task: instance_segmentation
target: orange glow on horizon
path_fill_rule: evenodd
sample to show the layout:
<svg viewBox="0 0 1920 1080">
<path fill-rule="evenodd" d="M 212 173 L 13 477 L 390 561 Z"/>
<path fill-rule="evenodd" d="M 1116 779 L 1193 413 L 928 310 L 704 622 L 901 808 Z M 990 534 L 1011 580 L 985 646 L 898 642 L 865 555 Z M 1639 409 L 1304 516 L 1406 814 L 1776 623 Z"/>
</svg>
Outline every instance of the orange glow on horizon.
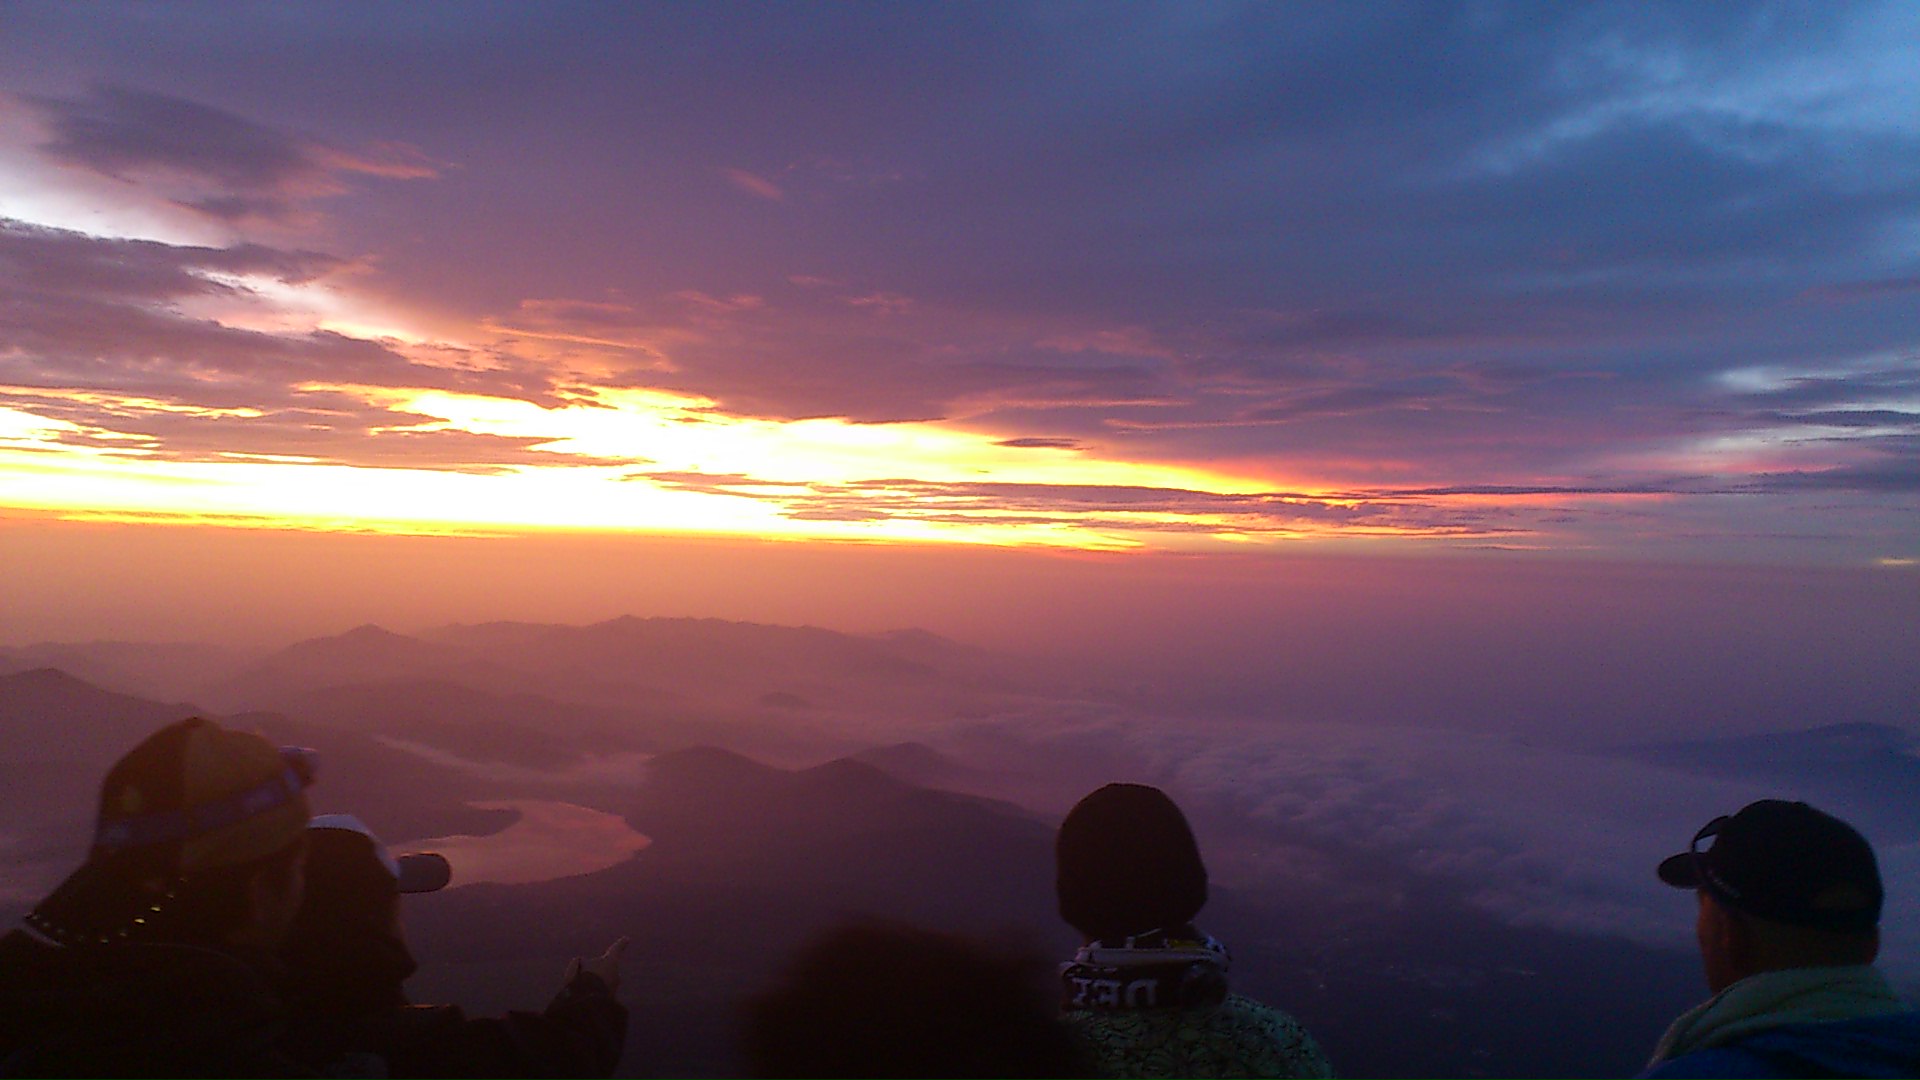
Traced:
<svg viewBox="0 0 1920 1080">
<path fill-rule="evenodd" d="M 214 452 L 184 458 L 142 429 L 141 414 L 242 422 L 267 415 L 253 406 L 217 409 L 96 390 L 33 390 L 41 396 L 92 406 L 114 417 L 114 429 L 90 428 L 13 409 L 0 409 L 0 505 L 90 518 L 218 522 L 253 527 L 445 534 L 558 529 L 892 542 L 935 542 L 1112 550 L 1233 546 L 1331 536 L 1418 537 L 1424 530 L 1377 522 L 1287 523 L 1251 517 L 1234 500 L 1262 498 L 1266 486 L 1193 468 L 1110 460 L 1084 452 L 1005 447 L 990 436 L 929 423 L 858 424 L 832 419 L 781 421 L 718 414 L 707 399 L 655 390 L 596 390 L 588 403 L 549 408 L 518 400 L 442 391 L 310 382 L 297 391 L 346 395 L 422 422 L 372 429 L 373 436 L 459 433 L 517 441 L 523 460 L 466 467 L 374 467 L 290 453 Z M 1120 499 L 1091 511 L 1075 502 L 1108 491 L 1149 493 L 1137 509 Z M 1351 497 L 1308 495 L 1299 505 L 1314 509 L 1352 509 Z M 1200 497 L 1194 509 L 1155 507 L 1153 492 Z M 1028 501 L 998 506 L 995 495 L 1009 488 Z M 1072 493 L 1052 506 L 1045 501 L 1055 490 Z M 1204 503 L 1212 495 L 1226 500 L 1218 511 Z"/>
</svg>

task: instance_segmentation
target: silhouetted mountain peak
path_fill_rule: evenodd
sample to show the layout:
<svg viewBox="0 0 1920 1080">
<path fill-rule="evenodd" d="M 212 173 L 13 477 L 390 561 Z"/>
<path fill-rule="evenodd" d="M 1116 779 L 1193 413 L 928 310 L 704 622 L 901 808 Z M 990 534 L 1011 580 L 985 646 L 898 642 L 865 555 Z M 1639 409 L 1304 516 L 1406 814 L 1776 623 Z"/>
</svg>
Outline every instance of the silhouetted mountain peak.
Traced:
<svg viewBox="0 0 1920 1080">
<path fill-rule="evenodd" d="M 914 786 L 866 762 L 846 756 L 793 773 L 793 782 L 798 789 L 814 794 L 843 799 L 913 790 Z"/>
<path fill-rule="evenodd" d="M 193 696 L 200 686 L 233 673 L 252 654 L 223 646 L 202 643 L 98 641 L 69 643 L 47 642 L 16 648 L 0 648 L 0 673 L 18 673 L 37 668 L 53 667 L 102 689 L 157 700 L 176 700 Z"/>
<path fill-rule="evenodd" d="M 86 761 L 103 763 L 111 760 L 166 723 L 192 716 L 201 710 L 187 704 L 158 702 L 105 690 L 59 669 L 42 667 L 0 678 L 0 723 L 4 723 L 7 738 L 0 741 L 0 762 L 47 761 Z"/>
<path fill-rule="evenodd" d="M 87 709 L 103 712 L 131 710 L 145 714 L 154 711 L 188 714 L 192 707 L 184 704 L 159 702 L 107 690 L 58 668 L 43 667 L 0 677 L 0 714 L 10 711 L 4 706 L 30 704 L 37 708 L 56 706 L 69 711 Z"/>
<path fill-rule="evenodd" d="M 341 634 L 303 640 L 274 653 L 230 679 L 200 691 L 218 706 L 230 709 L 275 705 L 289 696 L 327 687 L 400 679 L 461 677 L 483 673 L 484 663 L 466 648 L 402 635 L 368 623 Z"/>
<path fill-rule="evenodd" d="M 971 771 L 925 743 L 910 741 L 863 750 L 851 756 L 856 760 L 869 764 L 899 779 L 922 785 L 950 782 Z"/>
<path fill-rule="evenodd" d="M 109 693 L 62 670 L 52 667 L 40 667 L 5 676 L 0 676 L 0 685 L 12 692 L 29 691 L 39 693 L 60 692 L 104 694 Z"/>
<path fill-rule="evenodd" d="M 646 762 L 649 781 L 671 780 L 676 782 L 720 785 L 763 782 L 784 774 L 784 770 L 760 763 L 732 751 L 709 745 L 700 745 L 657 755 Z"/>
<path fill-rule="evenodd" d="M 350 660 L 387 660 L 431 654 L 445 654 L 449 647 L 393 632 L 374 624 L 364 624 L 340 634 L 307 639 L 293 644 L 268 658 L 264 664 L 323 661 L 336 663 Z"/>
</svg>

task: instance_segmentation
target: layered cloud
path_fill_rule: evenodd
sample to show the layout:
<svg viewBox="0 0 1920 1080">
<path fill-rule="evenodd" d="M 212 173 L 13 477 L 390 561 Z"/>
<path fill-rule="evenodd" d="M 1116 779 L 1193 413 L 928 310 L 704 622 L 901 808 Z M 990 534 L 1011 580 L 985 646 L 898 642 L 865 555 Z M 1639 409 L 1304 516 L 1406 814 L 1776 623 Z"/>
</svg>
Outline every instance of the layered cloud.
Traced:
<svg viewBox="0 0 1920 1080">
<path fill-rule="evenodd" d="M 99 237 L 0 219 L 0 291 L 8 315 L 0 332 L 0 406 L 49 421 L 50 443 L 159 460 L 189 461 L 298 460 L 355 465 L 405 465 L 454 470 L 495 470 L 509 463 L 559 460 L 529 453 L 540 437 L 504 437 L 435 427 L 439 418 L 409 412 L 390 391 L 434 389 L 548 403 L 557 401 L 550 372 L 501 354 L 356 337 L 320 327 L 278 331 L 249 328 L 249 314 L 274 314 L 273 291 L 315 286 L 344 267 L 341 259 L 319 253 L 243 244 L 217 248 Z"/>
<path fill-rule="evenodd" d="M 1920 459 L 1920 83 L 1896 46 L 1916 30 L 1911 7 L 1861 2 L 1832 9 L 1817 26 L 1763 9 L 1251 8 L 779 12 L 499 10 L 451 20 L 238 12 L 213 36 L 197 11 L 151 17 L 140 48 L 57 10 L 35 12 L 0 51 L 1 86 L 35 134 L 0 140 L 0 156 L 178 209 L 223 234 L 106 239 L 67 206 L 58 232 L 17 224 L 6 231 L 7 381 L 35 392 L 11 402 L 83 446 L 94 431 L 137 435 L 142 453 L 192 460 L 223 453 L 464 471 L 560 464 L 567 423 L 476 430 L 408 405 L 412 393 L 448 393 L 563 409 L 665 394 L 703 423 L 927 426 L 1055 465 L 970 478 L 878 460 L 864 473 L 797 479 L 771 464 L 576 449 L 577 464 L 657 463 L 657 474 L 740 474 L 707 494 L 766 504 L 790 520 L 977 522 L 1249 536 L 1406 532 L 1564 548 L 1711 549 L 1740 544 L 1840 560 L 1912 556 Z M 1143 470 L 1095 498 L 1062 465 L 1088 461 Z M 427 334 L 382 334 L 352 307 L 412 313 Z M 329 319 L 286 314 L 322 285 L 343 300 Z"/>
</svg>

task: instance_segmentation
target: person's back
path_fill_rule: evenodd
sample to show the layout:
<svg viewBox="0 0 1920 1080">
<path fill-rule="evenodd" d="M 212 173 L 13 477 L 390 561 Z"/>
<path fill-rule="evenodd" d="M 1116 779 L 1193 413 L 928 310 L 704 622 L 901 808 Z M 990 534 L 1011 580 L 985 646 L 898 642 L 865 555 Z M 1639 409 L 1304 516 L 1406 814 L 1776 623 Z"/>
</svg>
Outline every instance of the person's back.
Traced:
<svg viewBox="0 0 1920 1080">
<path fill-rule="evenodd" d="M 1650 1067 L 1642 1075 L 1652 1077 L 1790 1078 L 1795 1077 L 1920 1077 L 1920 1013 L 1905 1008 L 1872 967 L 1857 967 L 1770 973 L 1748 977 L 1695 1013 L 1699 1020 L 1675 1044 L 1687 1049 Z"/>
<path fill-rule="evenodd" d="M 574 966 L 543 1013 L 516 1011 L 497 1017 L 470 1017 L 457 1005 L 410 1005 L 402 986 L 417 966 L 401 931 L 401 894 L 434 891 L 448 882 L 447 862 L 438 855 L 392 856 L 364 824 L 349 815 L 328 815 L 311 822 L 306 897 L 281 946 L 290 1016 L 286 1052 L 317 1067 L 362 1067 L 371 1075 L 417 1077 L 608 1076 L 615 1070 L 624 1044 L 627 1013 L 615 998 L 621 942 L 599 959 Z"/>
<path fill-rule="evenodd" d="M 1048 997 L 1045 965 L 1035 958 L 960 936 L 896 924 L 869 922 L 842 926 L 814 940 L 797 955 L 774 984 L 745 1004 L 743 1048 L 749 1075 L 769 1077 L 1046 1077 L 1094 1075 L 1087 1053 L 1054 1017 Z"/>
<path fill-rule="evenodd" d="M 1082 799 L 1062 822 L 1056 844 L 1059 914 L 1088 941 L 1061 971 L 1063 1020 L 1096 1055 L 1101 1074 L 1119 1077 L 1330 1077 L 1329 1062 L 1311 1036 L 1291 1016 L 1230 991 L 1228 952 L 1222 944 L 1193 927 L 1193 920 L 1207 900 L 1206 872 L 1185 816 L 1160 790 L 1137 784 L 1109 784 Z"/>
<path fill-rule="evenodd" d="M 289 1075 L 302 1070 L 276 1049 L 283 1019 L 271 986 L 254 967 L 223 951 L 185 945 L 131 944 L 55 947 L 15 930 L 0 941 L 0 1076 L 79 1076 Z"/>
<path fill-rule="evenodd" d="M 1062 1019 L 1093 1051 L 1101 1075 L 1121 1077 L 1315 1077 L 1331 1075 L 1326 1060 L 1313 1039 L 1292 1017 L 1227 989 L 1225 957 L 1207 958 L 1222 947 L 1210 940 L 1154 938 L 1096 944 L 1083 949 L 1062 973 L 1067 993 Z"/>
<path fill-rule="evenodd" d="M 1702 827 L 1688 851 L 1672 856 L 1658 867 L 1662 882 L 1697 892 L 1696 936 L 1712 998 L 1677 1018 L 1661 1038 L 1643 1077 L 1920 1077 L 1920 1015 L 1899 997 L 1874 965 L 1883 892 L 1875 858 L 1867 841 L 1847 824 L 1804 804 L 1765 799 Z"/>
<path fill-rule="evenodd" d="M 258 738 L 196 719 L 165 727 L 119 761 L 104 780 L 95 842 L 86 862 L 0 942 L 0 1072 L 9 1075 L 304 1075 L 303 1068 L 276 1049 L 283 1014 L 274 990 L 271 949 L 299 901 L 309 766 Z"/>
</svg>

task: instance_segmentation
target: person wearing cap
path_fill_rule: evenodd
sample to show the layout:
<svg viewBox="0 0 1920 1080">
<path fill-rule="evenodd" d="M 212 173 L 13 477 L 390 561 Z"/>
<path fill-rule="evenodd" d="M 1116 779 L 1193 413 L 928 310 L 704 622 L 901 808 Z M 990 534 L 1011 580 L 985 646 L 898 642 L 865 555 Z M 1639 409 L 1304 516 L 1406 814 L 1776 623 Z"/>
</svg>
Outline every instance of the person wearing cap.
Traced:
<svg viewBox="0 0 1920 1080">
<path fill-rule="evenodd" d="M 337 1075 L 349 1068 L 363 1075 L 403 1077 L 610 1076 L 624 1045 L 627 1011 L 616 999 L 623 938 L 599 958 L 574 961 L 545 1012 L 511 1012 L 499 1018 L 470 1018 L 456 1005 L 410 1005 L 403 984 L 418 967 L 404 936 L 401 896 L 436 891 L 452 880 L 447 859 L 435 853 L 393 854 L 357 816 L 330 813 L 313 819 L 309 825 L 305 899 L 280 946 L 291 1018 L 285 1049 L 294 1056 Z"/>
<path fill-rule="evenodd" d="M 1083 797 L 1062 822 L 1056 839 L 1057 895 L 1060 914 L 1087 942 L 1061 970 L 1064 1020 L 1096 1054 L 1102 1075 L 1122 1077 L 1330 1077 L 1329 1063 L 1313 1038 L 1292 1017 L 1229 990 L 1227 948 L 1193 925 L 1207 898 L 1207 875 L 1190 826 L 1178 807 L 1158 788 L 1114 782 Z"/>
<path fill-rule="evenodd" d="M 1714 996 L 1675 1020 L 1660 1040 L 1643 1077 L 1920 1077 L 1920 1014 L 1902 1002 L 1876 967 L 1883 888 L 1872 847 L 1853 827 L 1800 801 L 1764 800 L 1707 823 L 1695 836 L 1688 850 L 1665 859 L 1656 871 L 1663 883 L 1697 893 L 1696 934 L 1708 986 Z"/>
<path fill-rule="evenodd" d="M 116 762 L 102 782 L 94 840 L 85 862 L 0 941 L 0 1073 L 16 1075 L 187 1076 L 311 1074 L 276 1047 L 284 1012 L 272 984 L 277 967 L 272 955 L 301 903 L 308 808 L 305 790 L 313 778 L 310 754 L 277 748 L 262 738 L 197 718 L 166 725 Z"/>
</svg>

